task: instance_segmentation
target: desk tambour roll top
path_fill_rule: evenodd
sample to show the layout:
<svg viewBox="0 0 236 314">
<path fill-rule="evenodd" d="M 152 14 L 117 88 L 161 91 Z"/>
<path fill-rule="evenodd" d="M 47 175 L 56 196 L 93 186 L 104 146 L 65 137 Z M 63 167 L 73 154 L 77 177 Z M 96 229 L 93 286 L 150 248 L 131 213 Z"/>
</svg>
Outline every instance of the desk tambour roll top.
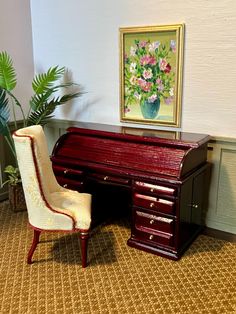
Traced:
<svg viewBox="0 0 236 314">
<path fill-rule="evenodd" d="M 94 129 L 82 127 L 74 127 L 68 128 L 67 133 L 60 138 L 53 152 L 53 160 L 64 160 L 68 162 L 82 165 L 90 165 L 91 167 L 112 169 L 114 171 L 130 175 L 140 175 L 141 173 L 152 177 L 159 176 L 170 177 L 179 179 L 206 161 L 207 143 L 210 137 L 201 135 L 173 132 L 137 129 L 124 127 L 117 127 L 101 126 L 90 124 L 86 125 L 90 127 L 93 126 Z"/>
<path fill-rule="evenodd" d="M 125 127 L 103 125 L 87 123 L 68 128 L 66 133 L 60 137 L 54 148 L 52 156 L 53 169 L 60 184 L 75 190 L 94 193 L 94 210 L 99 215 L 99 206 L 103 207 L 99 199 L 100 186 L 106 187 L 108 192 L 104 198 L 109 204 L 109 208 L 118 205 L 120 210 L 125 204 L 120 204 L 119 200 L 126 199 L 132 209 L 131 236 L 128 242 L 129 245 L 150 252 L 175 259 L 179 258 L 180 254 L 200 229 L 200 215 L 203 204 L 203 184 L 206 166 L 207 144 L 209 137 L 205 135 Z M 115 194 L 121 188 L 125 189 L 126 195 L 113 195 L 109 189 L 110 185 L 115 186 Z M 96 183 L 95 189 L 91 188 L 91 182 Z"/>
</svg>

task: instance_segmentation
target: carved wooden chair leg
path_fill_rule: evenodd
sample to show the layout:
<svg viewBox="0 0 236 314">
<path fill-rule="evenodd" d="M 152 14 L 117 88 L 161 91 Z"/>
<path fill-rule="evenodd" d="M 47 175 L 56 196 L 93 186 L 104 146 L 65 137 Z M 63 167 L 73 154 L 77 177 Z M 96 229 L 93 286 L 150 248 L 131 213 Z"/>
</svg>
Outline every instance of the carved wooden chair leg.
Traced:
<svg viewBox="0 0 236 314">
<path fill-rule="evenodd" d="M 81 232 L 79 235 L 80 239 L 81 249 L 82 268 L 85 268 L 87 265 L 87 251 L 88 243 L 89 233 Z"/>
<path fill-rule="evenodd" d="M 28 254 L 27 262 L 28 264 L 32 264 L 32 257 L 38 243 L 39 243 L 39 239 L 41 231 L 35 230 L 34 231 L 34 235 L 31 247 Z"/>
</svg>

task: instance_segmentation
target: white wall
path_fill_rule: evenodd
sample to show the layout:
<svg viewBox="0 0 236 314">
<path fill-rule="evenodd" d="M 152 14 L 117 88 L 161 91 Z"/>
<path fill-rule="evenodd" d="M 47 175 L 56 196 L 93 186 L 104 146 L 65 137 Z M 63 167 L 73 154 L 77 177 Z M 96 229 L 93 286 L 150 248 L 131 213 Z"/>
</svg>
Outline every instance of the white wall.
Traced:
<svg viewBox="0 0 236 314">
<path fill-rule="evenodd" d="M 120 124 L 119 109 L 119 42 L 118 29 L 122 26 L 172 24 L 184 22 L 186 26 L 184 60 L 183 98 L 182 115 L 182 130 L 221 136 L 236 137 L 236 129 L 235 125 L 236 117 L 235 87 L 236 79 L 236 0 L 145 0 L 88 0 L 84 1 L 72 0 L 68 1 L 60 0 L 47 0 L 35 1 L 31 0 L 31 6 L 35 70 L 45 70 L 49 67 L 56 64 L 68 67 L 72 72 L 73 80 L 81 84 L 87 92 L 81 99 L 76 101 L 73 107 L 62 107 L 57 112 L 56 118 L 116 124 Z"/>
<path fill-rule="evenodd" d="M 20 101 L 25 110 L 27 110 L 29 105 L 29 100 L 32 93 L 31 90 L 31 83 L 34 72 L 33 58 L 32 37 L 31 17 L 30 4 L 30 0 L 9 0 L 5 1 L 1 1 L 0 30 L 0 51 L 7 51 L 13 60 L 13 63 L 16 70 L 18 82 L 14 93 Z M 20 120 L 22 117 L 18 111 L 17 116 Z"/>
</svg>

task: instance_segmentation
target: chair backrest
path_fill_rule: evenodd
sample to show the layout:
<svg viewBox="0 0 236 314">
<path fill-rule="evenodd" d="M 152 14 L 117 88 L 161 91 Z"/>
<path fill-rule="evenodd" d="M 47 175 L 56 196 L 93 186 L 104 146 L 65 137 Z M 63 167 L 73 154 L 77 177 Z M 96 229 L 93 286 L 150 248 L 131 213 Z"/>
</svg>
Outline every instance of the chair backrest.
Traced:
<svg viewBox="0 0 236 314">
<path fill-rule="evenodd" d="M 35 221 L 38 221 L 40 217 L 44 216 L 46 220 L 49 209 L 46 205 L 50 203 L 50 193 L 57 191 L 59 186 L 54 175 L 49 157 L 46 139 L 43 129 L 40 125 L 35 125 L 29 127 L 23 128 L 16 131 L 13 135 L 17 156 L 18 163 L 27 206 L 28 214 L 30 223 L 35 226 Z"/>
</svg>

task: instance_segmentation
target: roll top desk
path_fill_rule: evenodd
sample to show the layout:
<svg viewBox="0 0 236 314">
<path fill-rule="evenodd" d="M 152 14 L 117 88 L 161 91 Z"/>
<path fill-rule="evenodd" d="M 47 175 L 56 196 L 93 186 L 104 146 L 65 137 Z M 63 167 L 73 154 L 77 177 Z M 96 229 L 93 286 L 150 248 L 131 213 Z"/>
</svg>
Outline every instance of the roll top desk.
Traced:
<svg viewBox="0 0 236 314">
<path fill-rule="evenodd" d="M 209 172 L 209 166 L 207 162 L 207 144 L 210 138 L 206 135 L 169 131 L 165 131 L 88 123 L 82 123 L 74 127 L 68 128 L 66 133 L 61 136 L 54 147 L 51 158 L 54 172 L 58 181 L 62 186 L 82 192 L 93 193 L 93 205 L 92 212 L 93 222 L 99 221 L 120 213 L 130 212 L 131 234 L 127 242 L 129 246 L 176 260 L 180 258 L 183 253 L 199 233 L 204 223 L 204 212 L 206 206 Z"/>
</svg>

